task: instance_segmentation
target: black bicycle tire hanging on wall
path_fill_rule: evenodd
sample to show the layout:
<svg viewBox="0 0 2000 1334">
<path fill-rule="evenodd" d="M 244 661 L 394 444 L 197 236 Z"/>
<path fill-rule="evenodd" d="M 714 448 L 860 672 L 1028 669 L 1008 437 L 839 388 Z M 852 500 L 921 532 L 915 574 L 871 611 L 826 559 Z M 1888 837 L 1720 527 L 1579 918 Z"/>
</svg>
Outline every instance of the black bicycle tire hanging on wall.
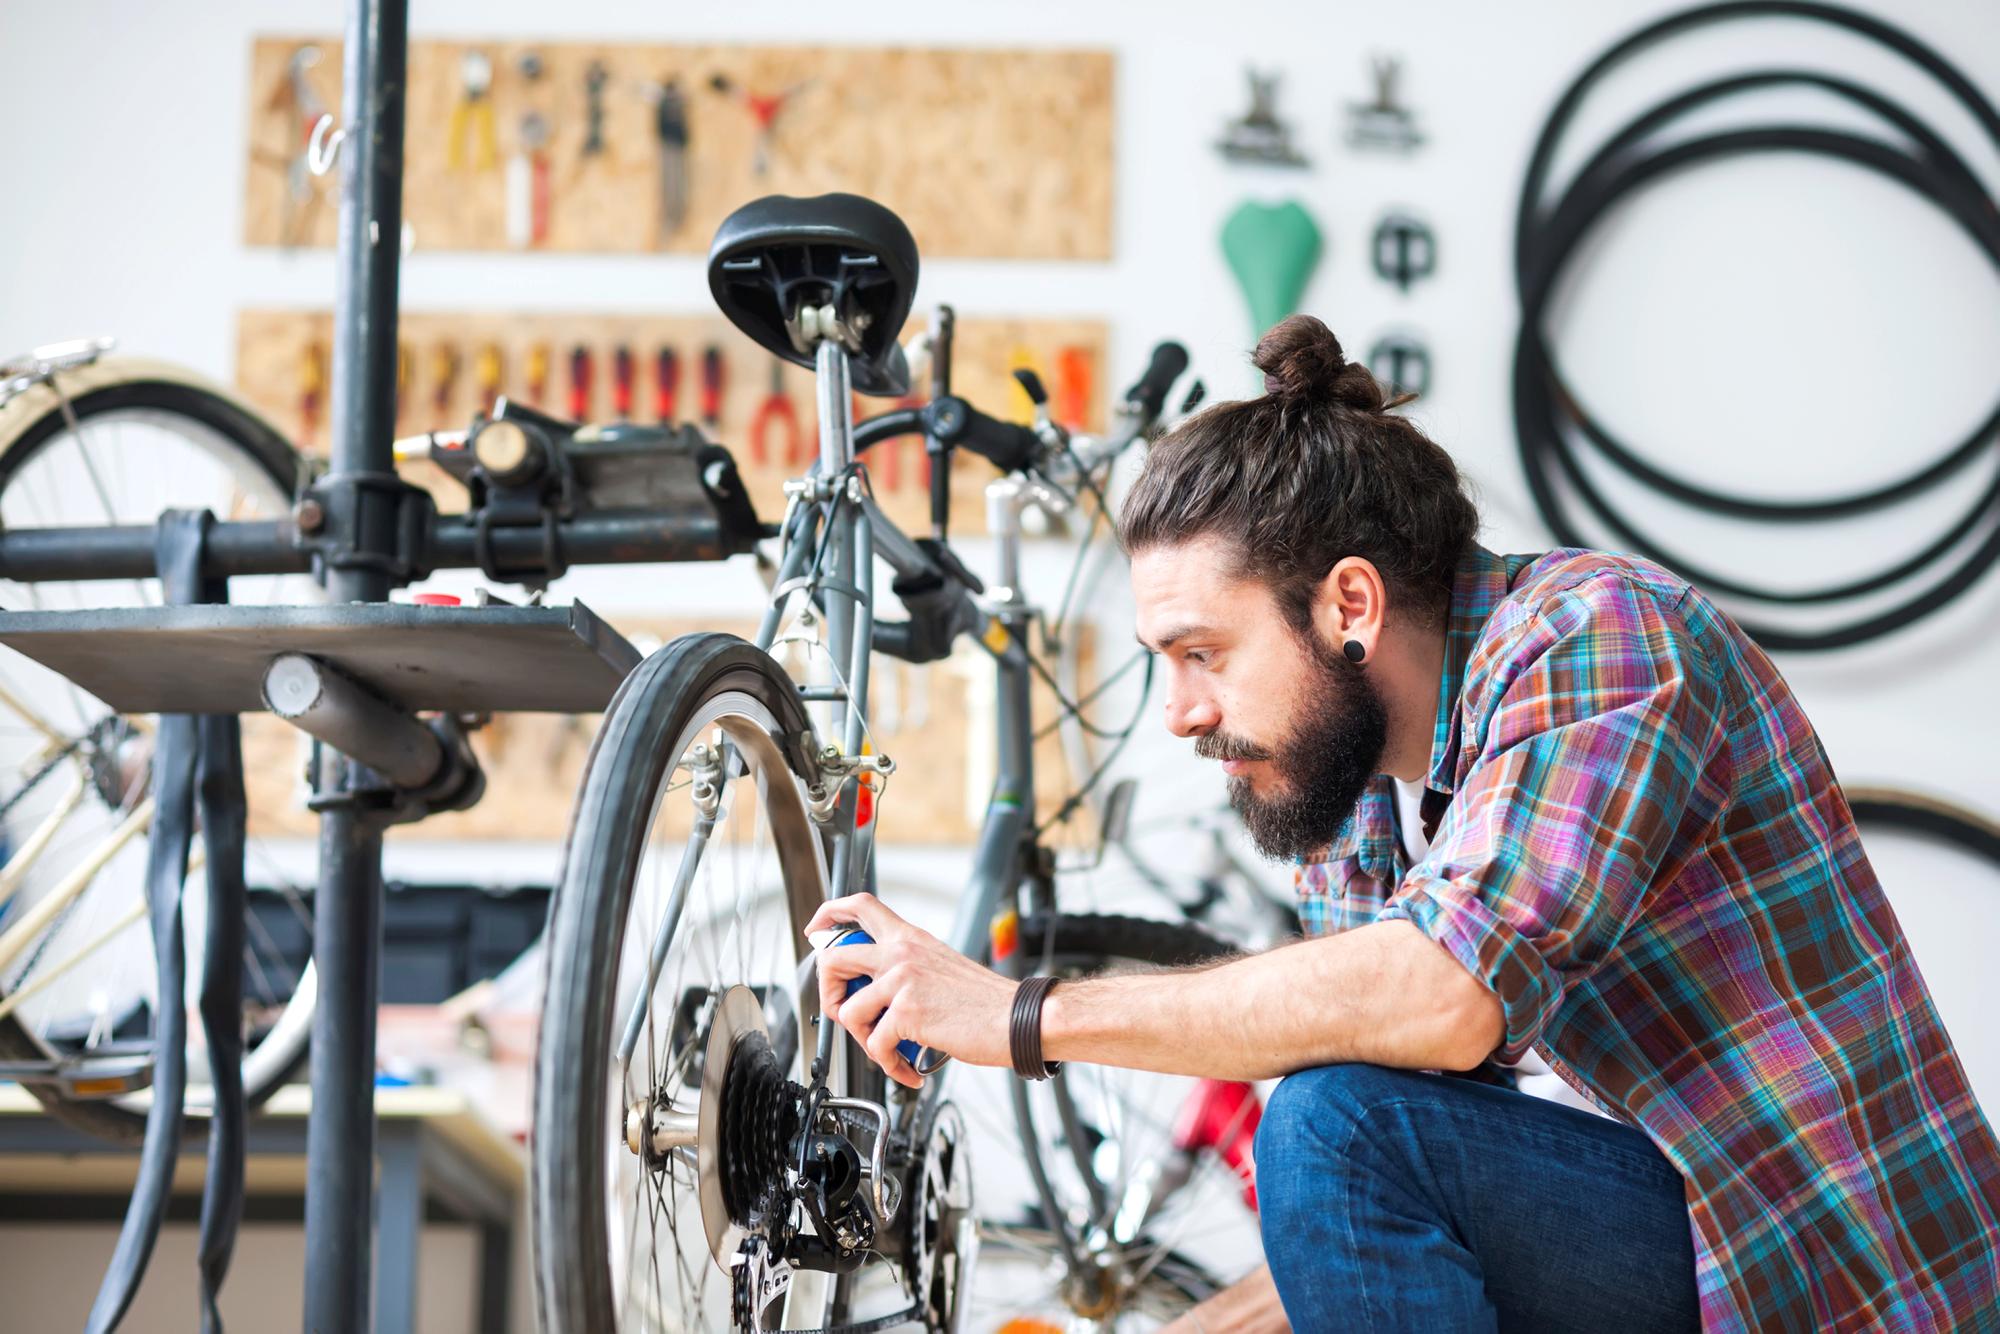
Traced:
<svg viewBox="0 0 2000 1334">
<path fill-rule="evenodd" d="M 1896 788 L 1884 787 L 1853 787 L 1845 791 L 1856 822 L 1864 828 L 1878 826 L 1941 840 L 1989 862 L 2000 870 L 2000 821 L 1941 799 Z"/>
<path fill-rule="evenodd" d="M 1824 651 L 1866 642 L 1911 625 L 1959 597 L 2000 561 L 2000 466 L 1968 508 L 1922 550 L 1872 574 L 1829 586 L 1795 591 L 1774 589 L 1705 568 L 1650 538 L 1602 492 L 1585 471 L 1574 434 L 1625 475 L 1672 501 L 1709 513 L 1768 523 L 1804 523 L 1874 511 L 1931 491 L 1986 456 L 2000 455 L 2000 404 L 1973 432 L 1930 462 L 1884 485 L 1846 495 L 1796 502 L 1753 500 L 1679 478 L 1639 457 L 1591 416 L 1561 374 L 1542 327 L 1551 295 L 1578 245 L 1613 205 L 1672 170 L 1723 157 L 1766 152 L 1805 152 L 1850 162 L 1904 185 L 1951 217 L 2000 271 L 2000 205 L 1941 136 L 1896 102 L 1849 80 L 1811 70 L 1763 69 L 1701 85 L 1653 106 L 1612 135 L 1546 208 L 1543 204 L 1552 158 L 1586 93 L 1617 66 L 1646 47 L 1693 28 L 1742 18 L 1795 18 L 1838 26 L 1902 55 L 1945 88 L 2000 150 L 2000 114 L 1956 68 L 1914 37 L 1873 17 L 1805 0 L 1733 0 L 1672 14 L 1621 40 L 1592 63 L 1566 90 L 1543 128 L 1528 167 L 1517 212 L 1514 265 L 1522 312 L 1512 379 L 1519 455 L 1535 505 L 1560 542 L 1592 546 L 1557 483 L 1564 482 L 1595 519 L 1632 550 L 1675 569 L 1709 591 L 1771 606 L 1806 606 L 1881 593 L 1926 574 L 1987 529 L 1949 570 L 1872 615 L 1812 632 L 1742 618 L 1743 627 L 1768 650 Z M 1650 148 L 1646 140 L 1687 113 L 1734 95 L 1788 83 L 1818 88 L 1854 104 L 1901 132 L 1908 144 L 1792 123 L 1733 129 Z"/>
</svg>

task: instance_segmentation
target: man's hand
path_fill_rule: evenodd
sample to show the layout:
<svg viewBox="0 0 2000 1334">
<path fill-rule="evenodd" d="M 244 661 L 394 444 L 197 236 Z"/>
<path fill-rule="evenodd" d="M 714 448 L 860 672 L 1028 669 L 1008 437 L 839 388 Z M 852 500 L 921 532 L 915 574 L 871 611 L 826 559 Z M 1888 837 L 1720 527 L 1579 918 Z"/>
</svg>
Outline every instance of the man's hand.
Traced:
<svg viewBox="0 0 2000 1334">
<path fill-rule="evenodd" d="M 1160 1334 L 1220 1334 L 1223 1330 L 1236 1334 L 1288 1334 L 1291 1329 L 1266 1264 L 1248 1276 L 1204 1301 L 1163 1328 Z"/>
<path fill-rule="evenodd" d="M 852 1035 L 893 1080 L 913 1088 L 922 1085 L 918 1074 L 896 1049 L 899 1041 L 909 1039 L 972 1065 L 1011 1066 L 1008 1023 L 1016 984 L 961 954 L 933 936 L 904 921 L 872 895 L 864 893 L 825 902 L 806 928 L 808 934 L 827 928 L 861 926 L 875 942 L 826 949 L 819 955 L 818 969 L 821 1011 Z M 849 979 L 869 975 L 873 982 L 849 998 L 842 997 Z"/>
</svg>

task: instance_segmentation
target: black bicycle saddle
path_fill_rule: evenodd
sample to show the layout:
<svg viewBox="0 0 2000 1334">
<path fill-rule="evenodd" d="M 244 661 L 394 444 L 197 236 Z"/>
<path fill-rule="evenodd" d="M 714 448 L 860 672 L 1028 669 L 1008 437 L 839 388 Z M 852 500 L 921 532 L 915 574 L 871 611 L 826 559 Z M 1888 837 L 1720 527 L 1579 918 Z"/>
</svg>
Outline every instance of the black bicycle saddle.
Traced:
<svg viewBox="0 0 2000 1334">
<path fill-rule="evenodd" d="M 913 304 L 918 276 L 918 251 L 908 228 L 893 212 L 876 202 L 852 194 L 836 193 L 812 198 L 769 196 L 744 205 L 722 222 L 710 249 L 708 271 L 711 291 L 722 312 L 744 333 L 779 357 L 809 368 L 815 365 L 815 347 L 795 337 L 792 322 L 801 306 L 832 307 L 850 354 L 852 389 L 871 396 L 899 396 L 909 392 L 909 370 L 897 337 Z"/>
</svg>

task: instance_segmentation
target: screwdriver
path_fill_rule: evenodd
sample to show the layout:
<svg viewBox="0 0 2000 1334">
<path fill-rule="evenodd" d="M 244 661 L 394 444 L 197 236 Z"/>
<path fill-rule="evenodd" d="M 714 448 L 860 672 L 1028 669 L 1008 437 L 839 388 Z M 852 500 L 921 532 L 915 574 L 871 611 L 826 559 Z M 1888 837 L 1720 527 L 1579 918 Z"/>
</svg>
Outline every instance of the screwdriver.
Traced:
<svg viewBox="0 0 2000 1334">
<path fill-rule="evenodd" d="M 675 419 L 679 381 L 679 364 L 677 354 L 671 346 L 661 346 L 656 357 L 655 402 L 655 416 L 661 423 L 670 423 Z"/>
<path fill-rule="evenodd" d="M 614 419 L 620 421 L 631 420 L 635 371 L 633 353 L 628 345 L 620 344 L 613 351 L 613 366 L 612 401 Z"/>
<path fill-rule="evenodd" d="M 592 370 L 592 359 L 589 348 L 578 344 L 572 351 L 570 362 L 569 414 L 572 421 L 579 423 L 588 421 L 590 413 Z"/>
<path fill-rule="evenodd" d="M 725 370 L 722 351 L 718 345 L 710 344 L 703 351 L 700 411 L 703 422 L 712 430 L 719 429 Z"/>
</svg>

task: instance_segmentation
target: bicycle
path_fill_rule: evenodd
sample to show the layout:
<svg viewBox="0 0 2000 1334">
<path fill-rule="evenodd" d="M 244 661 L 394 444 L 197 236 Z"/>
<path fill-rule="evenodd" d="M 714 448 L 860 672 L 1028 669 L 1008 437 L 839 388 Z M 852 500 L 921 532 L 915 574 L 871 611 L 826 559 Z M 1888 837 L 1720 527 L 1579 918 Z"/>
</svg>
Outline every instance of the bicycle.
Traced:
<svg viewBox="0 0 2000 1334">
<path fill-rule="evenodd" d="M 623 683 L 594 742 L 573 816 L 547 935 L 548 968 L 536 1080 L 531 1192 L 537 1298 L 544 1331 L 773 1327 L 867 1331 L 913 1320 L 935 1330 L 962 1328 L 980 1294 L 976 1254 L 1027 1260 L 1034 1278 L 1001 1271 L 1010 1301 L 1052 1295 L 1042 1269 L 1054 1267 L 1056 1309 L 1104 1326 L 1181 1311 L 1220 1283 L 1211 1265 L 1258 1259 L 1246 1155 L 1257 1106 L 1247 1087 L 1178 1080 L 1181 1098 L 1130 1098 L 1131 1084 L 1164 1078 L 1075 1066 L 1036 1089 L 1010 1077 L 1005 1099 L 1033 1186 L 1033 1204 L 1005 1221 L 974 1209 L 967 1105 L 947 1101 L 938 1054 L 922 1053 L 923 1089 L 894 1087 L 818 1014 L 812 956 L 801 930 L 823 899 L 875 885 L 872 832 L 899 766 L 873 750 L 867 723 L 871 650 L 922 663 L 973 641 L 992 659 L 999 694 L 998 775 L 948 941 L 1012 971 L 1149 967 L 1223 958 L 1230 949 L 1186 924 L 1058 912 L 1053 856 L 1034 807 L 1032 608 L 1019 585 L 1020 516 L 1030 504 L 1060 511 L 1073 484 L 1149 430 L 1186 355 L 1166 344 L 1121 406 L 1119 428 L 1101 442 L 993 420 L 950 393 L 950 310 L 940 309 L 929 330 L 932 402 L 852 423 L 849 390 L 892 398 L 908 391 L 908 364 L 895 338 L 911 306 L 918 257 L 908 232 L 889 210 L 849 195 L 752 202 L 723 223 L 710 254 L 710 286 L 723 310 L 754 342 L 817 373 L 819 459 L 790 485 L 772 594 L 754 642 L 715 633 L 684 637 L 649 657 Z M 953 448 L 973 449 L 1002 474 L 987 490 L 1001 583 L 989 592 L 947 545 L 943 462 Z M 873 504 L 863 453 L 877 442 L 920 432 L 934 456 L 931 536 L 908 538 Z M 907 620 L 876 616 L 876 557 L 892 568 Z M 772 650 L 802 650 L 809 670 L 796 682 Z M 1189 1238 L 1192 1224 L 1224 1224 L 1227 1238 Z M 1185 1137 L 1161 1109 L 1197 1123 Z"/>
<path fill-rule="evenodd" d="M 0 771 L 23 775 L 0 802 L 0 836 L 9 848 L 0 877 L 0 1077 L 22 1081 L 57 1120 L 114 1142 L 136 1142 L 144 1132 L 154 1056 L 147 1032 L 160 1004 L 150 949 L 142 926 L 153 729 L 149 719 L 118 714 L 53 674 L 11 657 L 0 690 L 0 716 L 11 713 L 14 726 L 0 728 Z M 10 532 L 89 523 L 149 523 L 163 508 L 209 509 L 227 520 L 269 523 L 288 513 L 308 467 L 282 435 L 230 395 L 176 366 L 110 355 L 111 339 L 52 345 L 0 364 L 0 527 Z M 244 1086 L 248 1104 L 258 1106 L 304 1064 L 316 986 L 311 964 L 296 968 L 250 918 L 246 953 Z M 52 610 L 161 603 L 158 580 L 139 576 L 89 585 L 66 579 L 0 584 L 0 597 L 10 606 Z M 253 839 L 248 846 L 262 892 L 280 897 L 310 937 L 311 911 L 277 859 Z M 237 601 L 265 604 L 313 601 L 310 579 L 276 574 L 237 582 Z M 204 1118 L 213 1099 L 200 1023 L 190 1023 L 186 1107 L 193 1117 Z M 186 1005 L 194 1009 L 201 974 L 203 878 L 198 849 L 188 872 L 192 952 Z"/>
</svg>

